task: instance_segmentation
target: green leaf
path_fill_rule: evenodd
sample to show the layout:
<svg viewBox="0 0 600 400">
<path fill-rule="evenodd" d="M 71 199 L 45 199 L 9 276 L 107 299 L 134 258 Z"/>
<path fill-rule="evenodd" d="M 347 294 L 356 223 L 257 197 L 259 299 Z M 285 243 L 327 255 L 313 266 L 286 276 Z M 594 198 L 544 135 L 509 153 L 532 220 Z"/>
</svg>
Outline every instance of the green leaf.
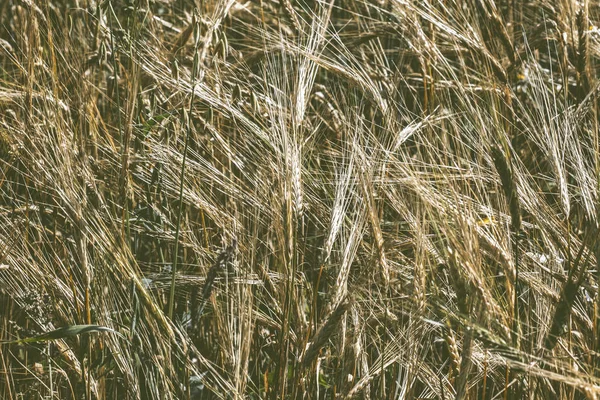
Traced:
<svg viewBox="0 0 600 400">
<path fill-rule="evenodd" d="M 154 116 L 142 124 L 139 124 L 141 129 L 142 135 L 140 135 L 144 138 L 147 137 L 147 136 L 152 129 L 157 125 L 158 125 L 164 120 L 170 117 L 171 117 L 172 113 L 162 113 L 164 114 L 159 114 Z"/>
</svg>

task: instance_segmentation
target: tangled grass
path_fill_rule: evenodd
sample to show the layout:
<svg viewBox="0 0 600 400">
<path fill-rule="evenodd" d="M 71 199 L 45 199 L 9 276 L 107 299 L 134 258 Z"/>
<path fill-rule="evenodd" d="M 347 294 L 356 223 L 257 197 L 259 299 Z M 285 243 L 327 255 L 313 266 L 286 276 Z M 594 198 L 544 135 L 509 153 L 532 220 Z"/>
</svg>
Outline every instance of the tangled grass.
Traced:
<svg viewBox="0 0 600 400">
<path fill-rule="evenodd" d="M 600 392 L 599 271 L 600 255 L 598 193 L 600 178 L 597 62 L 600 54 L 598 1 L 268 0 L 69 0 L 65 1 L 7 0 L 0 3 L 0 395 L 1 399 L 205 399 L 220 398 L 569 399 L 597 399 Z"/>
</svg>

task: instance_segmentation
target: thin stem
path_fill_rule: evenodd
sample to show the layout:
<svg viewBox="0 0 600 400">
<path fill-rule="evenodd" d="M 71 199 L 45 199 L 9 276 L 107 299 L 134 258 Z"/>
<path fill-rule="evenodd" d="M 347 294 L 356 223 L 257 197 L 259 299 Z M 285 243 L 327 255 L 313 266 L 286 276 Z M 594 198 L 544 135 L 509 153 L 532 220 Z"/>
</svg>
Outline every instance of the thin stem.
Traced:
<svg viewBox="0 0 600 400">
<path fill-rule="evenodd" d="M 181 220 L 183 205 L 183 194 L 185 167 L 186 164 L 189 141 L 191 134 L 191 119 L 195 90 L 198 65 L 198 41 L 196 41 L 194 52 L 194 58 L 191 81 L 192 91 L 190 99 L 188 115 L 186 119 L 186 134 L 183 153 L 182 163 L 180 173 L 180 182 L 178 199 L 179 203 L 175 236 L 175 245 L 173 259 L 171 280 L 170 287 L 168 313 L 168 317 L 173 320 L 175 287 L 175 279 L 177 270 L 179 242 Z M 196 25 L 193 29 L 197 29 Z"/>
</svg>

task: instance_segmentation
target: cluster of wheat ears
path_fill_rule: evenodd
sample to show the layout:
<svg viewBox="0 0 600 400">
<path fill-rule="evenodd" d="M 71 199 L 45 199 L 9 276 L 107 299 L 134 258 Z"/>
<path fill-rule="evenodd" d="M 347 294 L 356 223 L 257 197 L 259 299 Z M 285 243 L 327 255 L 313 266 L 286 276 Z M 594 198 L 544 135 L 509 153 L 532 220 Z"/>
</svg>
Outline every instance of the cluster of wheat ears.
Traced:
<svg viewBox="0 0 600 400">
<path fill-rule="evenodd" d="M 598 0 L 0 0 L 0 399 L 15 399 L 598 399 L 600 392 L 600 239 L 600 158 L 599 107 L 600 5 Z"/>
</svg>

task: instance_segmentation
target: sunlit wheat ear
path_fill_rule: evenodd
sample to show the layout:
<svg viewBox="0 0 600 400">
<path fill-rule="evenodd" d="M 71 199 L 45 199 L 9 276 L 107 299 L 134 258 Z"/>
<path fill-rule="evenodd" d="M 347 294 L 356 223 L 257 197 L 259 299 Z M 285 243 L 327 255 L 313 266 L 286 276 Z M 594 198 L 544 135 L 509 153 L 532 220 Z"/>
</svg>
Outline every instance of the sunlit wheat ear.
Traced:
<svg viewBox="0 0 600 400">
<path fill-rule="evenodd" d="M 588 57 L 589 57 L 588 44 L 589 20 L 585 9 L 582 7 L 577 13 L 576 20 L 578 41 L 577 54 L 577 63 L 576 67 L 578 76 L 577 75 L 577 80 L 579 92 L 579 99 L 583 100 L 589 91 Z"/>
<path fill-rule="evenodd" d="M 297 34 L 301 33 L 301 28 L 297 13 L 294 9 L 290 0 L 282 0 L 281 4 L 283 5 L 283 10 L 284 8 L 285 13 L 290 20 L 294 29 L 295 33 Z"/>
<path fill-rule="evenodd" d="M 457 345 L 455 335 L 449 323 L 447 323 L 447 327 L 444 331 L 444 338 L 450 357 L 450 374 L 448 378 L 452 383 L 458 375 L 461 359 Z"/>
</svg>

